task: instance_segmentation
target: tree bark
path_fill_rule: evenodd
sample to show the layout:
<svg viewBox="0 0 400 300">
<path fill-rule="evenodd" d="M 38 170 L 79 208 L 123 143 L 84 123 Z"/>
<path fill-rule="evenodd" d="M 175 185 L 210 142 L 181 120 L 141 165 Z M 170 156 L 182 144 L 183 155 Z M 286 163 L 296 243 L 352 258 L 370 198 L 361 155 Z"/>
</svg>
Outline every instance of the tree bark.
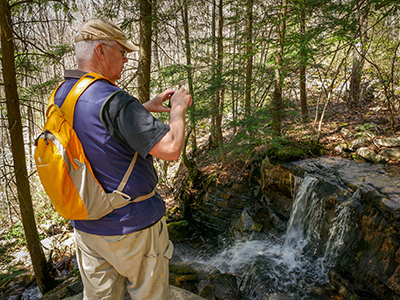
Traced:
<svg viewBox="0 0 400 300">
<path fill-rule="evenodd" d="M 140 21 L 139 19 L 140 27 L 140 36 L 138 74 L 138 97 L 140 102 L 144 103 L 150 100 L 150 77 L 151 55 L 151 49 L 152 27 L 152 0 L 140 0 Z"/>
<path fill-rule="evenodd" d="M 306 121 L 308 117 L 307 99 L 306 86 L 306 75 L 307 57 L 305 41 L 306 26 L 305 3 L 303 2 L 301 3 L 300 24 L 300 29 L 302 37 L 301 49 L 300 56 L 301 54 L 300 61 L 300 100 L 301 110 L 303 121 Z"/>
<path fill-rule="evenodd" d="M 223 39 L 222 35 L 223 29 L 223 1 L 219 0 L 218 6 L 215 0 L 213 0 L 212 15 L 212 37 L 211 35 L 212 43 L 212 65 L 214 66 L 212 76 L 212 85 L 214 89 L 214 97 L 212 105 L 212 123 L 210 139 L 210 146 L 215 147 L 217 146 L 221 148 L 222 144 L 222 130 L 221 126 L 222 122 L 222 115 L 223 99 L 224 91 L 222 85 L 222 74 L 223 52 Z M 216 33 L 217 5 L 218 7 L 218 33 Z"/>
<path fill-rule="evenodd" d="M 222 120 L 224 101 L 224 89 L 222 81 L 223 81 L 222 77 L 223 63 L 223 0 L 219 0 L 218 11 L 218 25 L 217 48 L 217 80 L 216 101 L 215 105 L 216 111 L 216 116 L 215 120 L 216 126 L 216 140 L 220 147 L 223 141 L 222 129 L 221 124 L 222 126 Z"/>
<path fill-rule="evenodd" d="M 189 175 L 194 182 L 197 179 L 199 172 L 195 158 L 197 149 L 196 134 L 195 106 L 194 96 L 193 77 L 191 57 L 190 36 L 189 31 L 188 8 L 188 0 L 183 0 L 182 7 L 182 17 L 185 36 L 186 64 L 187 73 L 188 79 L 189 91 L 192 96 L 193 101 L 192 105 L 190 109 L 190 129 L 187 133 L 184 148 L 182 154 L 183 160 L 185 165 L 189 172 Z M 186 153 L 187 140 L 191 134 L 192 139 L 191 140 L 192 156 L 193 157 L 189 158 Z"/>
<path fill-rule="evenodd" d="M 39 288 L 42 293 L 44 293 L 52 288 L 53 281 L 50 276 L 50 267 L 46 259 L 42 248 L 40 242 L 36 227 L 28 177 L 26 165 L 22 126 L 16 77 L 12 26 L 11 9 L 7 0 L 0 0 L 0 18 L 1 42 L 3 77 L 6 99 L 6 103 L 8 119 L 8 129 L 10 134 L 15 176 L 22 221 L 33 266 Z"/>
<path fill-rule="evenodd" d="M 247 21 L 246 25 L 247 45 L 247 54 L 246 79 L 245 104 L 245 109 L 247 118 L 250 114 L 251 108 L 251 89 L 252 81 L 253 59 L 253 52 L 252 35 L 253 17 L 253 12 L 252 14 L 253 7 L 253 0 L 247 0 Z"/>
<path fill-rule="evenodd" d="M 281 136 L 282 107 L 282 92 L 283 76 L 282 72 L 283 64 L 283 59 L 284 41 L 286 26 L 286 19 L 287 4 L 286 0 L 281 0 L 281 7 L 279 17 L 279 23 L 277 33 L 277 44 L 275 56 L 276 65 L 275 70 L 274 88 L 273 103 L 273 128 L 277 136 Z"/>
<path fill-rule="evenodd" d="M 211 103 L 211 127 L 210 131 L 211 131 L 209 142 L 211 148 L 215 147 L 216 141 L 216 115 L 215 111 L 217 110 L 216 103 L 217 95 L 215 87 L 217 85 L 216 80 L 216 71 L 215 67 L 212 70 L 211 86 L 214 91 Z M 216 42 L 216 0 L 212 0 L 212 8 L 211 41 L 212 46 L 211 61 L 211 66 L 215 66 L 216 62 L 217 51 Z"/>
<path fill-rule="evenodd" d="M 188 8 L 188 0 L 183 0 L 182 15 L 185 38 L 186 65 L 188 81 L 189 88 L 189 92 L 192 96 L 193 102 L 190 108 L 190 121 L 191 127 L 193 131 L 192 136 L 192 150 L 194 153 L 197 149 L 196 134 L 195 105 L 194 97 L 193 76 L 193 69 L 191 57 L 191 53 L 190 36 L 189 31 Z"/>
</svg>

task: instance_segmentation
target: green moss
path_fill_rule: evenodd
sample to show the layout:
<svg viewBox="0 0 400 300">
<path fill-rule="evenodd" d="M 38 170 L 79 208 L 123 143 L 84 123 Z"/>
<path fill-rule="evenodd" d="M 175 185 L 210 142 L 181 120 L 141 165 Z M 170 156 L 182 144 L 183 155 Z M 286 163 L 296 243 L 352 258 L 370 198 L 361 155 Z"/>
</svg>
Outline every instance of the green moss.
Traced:
<svg viewBox="0 0 400 300">
<path fill-rule="evenodd" d="M 175 241 L 186 238 L 189 235 L 190 231 L 190 227 L 189 223 L 185 220 L 183 220 L 176 222 L 172 222 L 167 225 L 169 233 L 169 236 L 172 241 Z"/>
<path fill-rule="evenodd" d="M 251 228 L 253 231 L 260 232 L 262 231 L 263 225 L 258 223 L 253 223 L 252 226 L 252 228 Z"/>
<path fill-rule="evenodd" d="M 304 158 L 311 156 L 320 156 L 324 154 L 324 149 L 322 145 L 318 141 L 314 140 L 307 141 L 301 142 L 282 139 L 277 139 L 272 141 L 267 152 L 268 157 L 278 159 L 282 161 L 292 161 Z"/>
</svg>

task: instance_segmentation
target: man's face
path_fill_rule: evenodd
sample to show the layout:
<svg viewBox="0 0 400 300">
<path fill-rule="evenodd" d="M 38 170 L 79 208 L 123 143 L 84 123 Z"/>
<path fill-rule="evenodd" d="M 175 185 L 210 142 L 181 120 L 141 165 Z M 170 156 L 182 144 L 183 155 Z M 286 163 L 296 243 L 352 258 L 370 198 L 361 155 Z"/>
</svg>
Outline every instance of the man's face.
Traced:
<svg viewBox="0 0 400 300">
<path fill-rule="evenodd" d="M 128 60 L 126 57 L 127 52 L 126 51 L 121 44 L 116 42 L 110 45 L 106 44 L 102 44 L 104 50 L 106 54 L 107 61 L 107 75 L 105 74 L 103 75 L 113 81 L 121 78 L 121 74 L 123 70 L 125 64 Z"/>
</svg>

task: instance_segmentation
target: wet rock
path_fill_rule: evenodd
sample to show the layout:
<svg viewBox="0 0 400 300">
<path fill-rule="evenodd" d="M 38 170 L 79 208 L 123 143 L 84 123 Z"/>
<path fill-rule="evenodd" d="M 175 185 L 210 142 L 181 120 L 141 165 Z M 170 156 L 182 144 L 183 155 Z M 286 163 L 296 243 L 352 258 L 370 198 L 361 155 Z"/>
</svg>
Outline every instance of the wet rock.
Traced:
<svg viewBox="0 0 400 300">
<path fill-rule="evenodd" d="M 375 163 L 386 163 L 388 159 L 385 157 L 366 147 L 362 147 L 358 149 L 356 153 L 361 157 L 367 160 L 368 161 Z"/>
<path fill-rule="evenodd" d="M 251 191 L 242 192 L 242 187 L 238 184 L 230 186 L 221 186 L 214 182 L 208 186 L 205 192 L 201 196 L 194 200 L 190 206 L 191 214 L 191 225 L 201 231 L 212 232 L 217 234 L 225 231 L 230 228 L 232 223 L 239 217 L 248 200 L 251 198 Z"/>
<path fill-rule="evenodd" d="M 338 250 L 334 271 L 331 272 L 330 279 L 338 295 L 346 299 L 400 299 L 400 187 L 400 170 L 397 166 L 377 165 L 369 163 L 364 163 L 341 159 L 322 158 L 313 160 L 306 160 L 295 164 L 297 168 L 308 171 L 322 180 L 329 181 L 347 190 L 354 195 L 358 194 L 358 200 L 354 199 L 346 204 L 350 209 L 350 222 L 342 247 Z"/>
<path fill-rule="evenodd" d="M 276 228 L 278 223 L 276 219 L 272 216 L 268 206 L 259 203 L 259 204 L 252 203 L 249 207 L 246 207 L 243 211 L 241 215 L 238 219 L 232 230 L 232 234 L 235 236 L 244 236 L 245 234 L 250 235 L 255 232 L 268 232 L 272 228 Z"/>
<path fill-rule="evenodd" d="M 236 275 L 228 274 L 215 273 L 217 274 L 212 274 L 208 276 L 202 281 L 199 283 L 199 287 L 200 291 L 198 295 L 210 300 L 217 299 L 238 299 L 238 287 Z"/>
<path fill-rule="evenodd" d="M 292 193 L 296 184 L 295 177 L 290 169 L 280 164 L 271 163 L 267 157 L 262 163 L 261 173 L 262 179 L 262 192 L 265 198 L 266 203 L 277 217 L 281 220 L 288 220 L 291 212 L 293 200 L 293 195 Z"/>
<path fill-rule="evenodd" d="M 237 283 L 236 276 L 228 273 L 221 273 L 215 268 L 196 262 L 185 262 L 176 257 L 174 257 L 170 262 L 170 283 L 193 293 L 199 293 L 199 296 L 209 299 L 237 299 Z"/>
<path fill-rule="evenodd" d="M 199 297 L 200 296 L 208 300 L 216 300 L 215 293 L 215 286 L 211 284 L 208 284 L 202 288 L 201 289 L 199 293 Z"/>
</svg>

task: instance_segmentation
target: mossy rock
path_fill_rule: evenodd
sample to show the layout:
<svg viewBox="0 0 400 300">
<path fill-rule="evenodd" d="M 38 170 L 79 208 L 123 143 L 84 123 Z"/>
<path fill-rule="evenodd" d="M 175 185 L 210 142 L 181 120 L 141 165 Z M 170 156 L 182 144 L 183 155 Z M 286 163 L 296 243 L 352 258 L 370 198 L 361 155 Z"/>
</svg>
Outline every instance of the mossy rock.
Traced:
<svg viewBox="0 0 400 300">
<path fill-rule="evenodd" d="M 182 221 L 168 223 L 167 228 L 168 226 L 169 236 L 170 240 L 174 242 L 185 238 L 189 235 L 190 231 L 190 227 L 189 223 L 185 220 L 180 220 Z"/>
<path fill-rule="evenodd" d="M 282 139 L 272 141 L 272 142 L 267 151 L 267 155 L 268 157 L 277 159 L 281 161 L 293 161 L 306 158 L 312 156 L 322 156 L 324 153 L 324 149 L 322 145 L 318 141 L 314 140 L 304 141 L 305 142 L 288 140 Z"/>
<path fill-rule="evenodd" d="M 173 263 L 170 263 L 169 268 L 169 283 L 175 286 L 194 292 L 196 291 L 196 286 L 200 281 L 199 274 L 193 269 L 190 266 L 186 265 L 177 265 Z"/>
</svg>

